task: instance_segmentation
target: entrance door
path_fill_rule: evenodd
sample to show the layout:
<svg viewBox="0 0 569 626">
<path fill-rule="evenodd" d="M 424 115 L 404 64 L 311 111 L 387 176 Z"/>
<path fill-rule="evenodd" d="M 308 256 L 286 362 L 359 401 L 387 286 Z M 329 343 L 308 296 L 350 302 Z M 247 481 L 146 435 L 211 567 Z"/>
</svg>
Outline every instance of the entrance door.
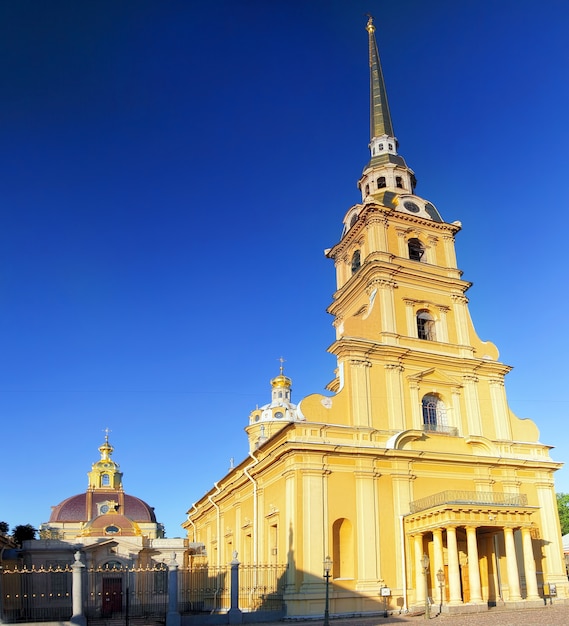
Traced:
<svg viewBox="0 0 569 626">
<path fill-rule="evenodd" d="M 102 600 L 101 615 L 104 617 L 109 617 L 113 615 L 113 613 L 121 613 L 122 609 L 122 578 L 116 577 L 103 577 L 102 584 Z"/>
</svg>

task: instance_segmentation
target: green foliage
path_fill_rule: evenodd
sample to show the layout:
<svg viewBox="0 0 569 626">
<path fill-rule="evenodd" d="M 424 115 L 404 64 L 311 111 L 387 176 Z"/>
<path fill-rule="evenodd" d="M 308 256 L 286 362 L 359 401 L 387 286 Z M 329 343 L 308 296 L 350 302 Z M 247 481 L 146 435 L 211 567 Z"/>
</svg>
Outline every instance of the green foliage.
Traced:
<svg viewBox="0 0 569 626">
<path fill-rule="evenodd" d="M 558 511 L 561 527 L 562 536 L 569 533 L 569 494 L 563 493 L 557 493 L 557 503 Z"/>
<path fill-rule="evenodd" d="M 21 546 L 23 541 L 27 540 L 31 540 L 35 539 L 37 531 L 33 526 L 29 524 L 23 525 L 18 525 L 13 528 L 12 532 L 12 536 L 15 542 L 19 546 Z"/>
<path fill-rule="evenodd" d="M 9 526 L 6 522 L 2 521 L 0 521 L 0 534 L 5 535 L 7 535 L 9 531 Z"/>
</svg>

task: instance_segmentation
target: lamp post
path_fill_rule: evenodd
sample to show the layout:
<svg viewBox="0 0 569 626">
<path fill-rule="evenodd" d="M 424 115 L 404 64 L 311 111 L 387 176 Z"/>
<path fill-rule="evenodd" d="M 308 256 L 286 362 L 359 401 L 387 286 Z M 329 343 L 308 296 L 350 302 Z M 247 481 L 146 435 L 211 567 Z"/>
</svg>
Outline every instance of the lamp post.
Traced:
<svg viewBox="0 0 569 626">
<path fill-rule="evenodd" d="M 430 560 L 427 554 L 423 554 L 420 562 L 423 570 L 424 576 L 425 600 L 425 619 L 430 619 L 430 607 L 428 593 L 428 576 L 429 564 Z"/>
<path fill-rule="evenodd" d="M 443 590 L 444 586 L 445 576 L 444 572 L 442 568 L 440 568 L 437 573 L 436 576 L 439 583 L 440 591 L 440 598 L 439 615 L 442 611 L 443 597 Z"/>
<path fill-rule="evenodd" d="M 331 557 L 327 556 L 323 563 L 324 567 L 325 589 L 325 599 L 324 622 L 324 626 L 329 626 L 329 582 L 332 563 Z"/>
</svg>

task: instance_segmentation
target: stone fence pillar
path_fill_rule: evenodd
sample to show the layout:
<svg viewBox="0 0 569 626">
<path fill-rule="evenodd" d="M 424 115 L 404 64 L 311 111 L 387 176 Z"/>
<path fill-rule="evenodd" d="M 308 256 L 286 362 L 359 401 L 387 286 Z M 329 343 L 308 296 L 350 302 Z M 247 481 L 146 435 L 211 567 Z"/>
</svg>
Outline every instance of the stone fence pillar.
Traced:
<svg viewBox="0 0 569 626">
<path fill-rule="evenodd" d="M 231 571 L 230 592 L 231 606 L 228 614 L 229 620 L 229 624 L 242 624 L 242 612 L 239 608 L 239 567 L 240 563 L 237 558 L 237 552 L 233 552 L 233 559 L 230 564 L 231 566 Z"/>
<path fill-rule="evenodd" d="M 176 561 L 176 554 L 172 552 L 172 556 L 168 566 L 168 612 L 166 618 L 166 626 L 181 626 L 181 616 L 178 610 L 178 565 Z"/>
<path fill-rule="evenodd" d="M 75 560 L 71 567 L 72 567 L 72 604 L 73 614 L 69 623 L 79 626 L 86 626 L 86 618 L 83 611 L 83 573 L 85 570 L 85 565 L 80 561 L 81 556 L 79 551 L 76 551 L 74 555 Z"/>
</svg>

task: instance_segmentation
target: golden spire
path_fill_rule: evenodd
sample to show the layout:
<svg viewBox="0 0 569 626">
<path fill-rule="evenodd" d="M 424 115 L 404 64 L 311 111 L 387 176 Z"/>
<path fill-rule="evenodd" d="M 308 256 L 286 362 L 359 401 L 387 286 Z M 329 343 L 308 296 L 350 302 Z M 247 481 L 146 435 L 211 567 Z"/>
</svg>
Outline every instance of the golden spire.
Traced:
<svg viewBox="0 0 569 626">
<path fill-rule="evenodd" d="M 383 136 L 394 137 L 393 128 L 388 103 L 386 90 L 375 35 L 375 27 L 373 23 L 373 17 L 368 14 L 368 21 L 366 27 L 369 37 L 370 92 L 370 141 L 374 138 Z"/>
</svg>

